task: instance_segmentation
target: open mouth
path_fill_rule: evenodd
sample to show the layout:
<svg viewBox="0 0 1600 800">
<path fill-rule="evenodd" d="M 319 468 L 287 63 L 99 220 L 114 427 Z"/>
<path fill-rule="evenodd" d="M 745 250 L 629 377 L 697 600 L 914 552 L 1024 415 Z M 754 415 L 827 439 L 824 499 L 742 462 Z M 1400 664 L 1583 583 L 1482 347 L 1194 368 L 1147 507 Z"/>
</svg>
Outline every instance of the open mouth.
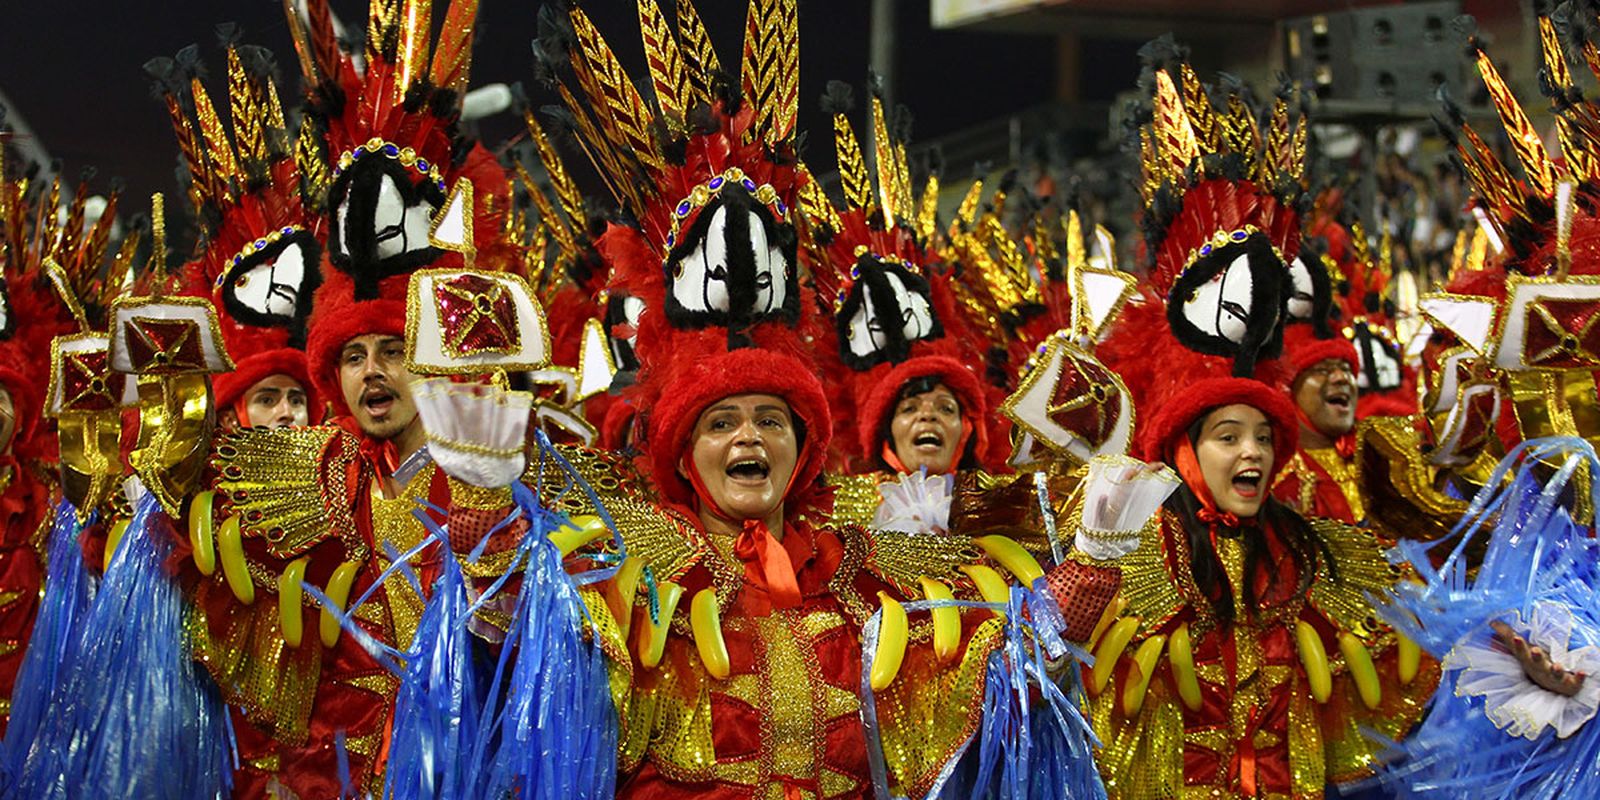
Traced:
<svg viewBox="0 0 1600 800">
<path fill-rule="evenodd" d="M 1330 395 L 1324 399 L 1329 406 L 1342 410 L 1350 410 L 1352 398 L 1348 393 L 1339 392 Z"/>
<path fill-rule="evenodd" d="M 370 389 L 363 393 L 361 400 L 361 404 L 372 417 L 379 418 L 386 416 L 392 408 L 396 397 L 386 389 Z"/>
<path fill-rule="evenodd" d="M 731 478 L 738 482 L 745 483 L 760 483 L 765 481 L 770 473 L 770 467 L 764 458 L 744 458 L 736 461 L 726 468 L 725 473 Z"/>
<path fill-rule="evenodd" d="M 944 442 L 942 436 L 936 432 L 930 431 L 926 431 L 916 435 L 913 439 L 913 446 L 921 450 L 936 451 L 942 448 Z"/>
<path fill-rule="evenodd" d="M 1246 498 L 1256 498 L 1260 493 L 1263 474 L 1259 468 L 1247 468 L 1235 474 L 1232 479 L 1232 487 L 1239 496 Z"/>
</svg>

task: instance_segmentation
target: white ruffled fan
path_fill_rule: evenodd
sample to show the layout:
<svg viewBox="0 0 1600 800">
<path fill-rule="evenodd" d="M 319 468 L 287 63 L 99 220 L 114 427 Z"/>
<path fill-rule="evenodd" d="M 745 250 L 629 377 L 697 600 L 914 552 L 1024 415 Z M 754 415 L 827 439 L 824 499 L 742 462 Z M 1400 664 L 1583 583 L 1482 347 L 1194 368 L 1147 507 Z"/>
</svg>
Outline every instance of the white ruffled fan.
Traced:
<svg viewBox="0 0 1600 800">
<path fill-rule="evenodd" d="M 1446 656 L 1442 665 L 1446 670 L 1462 670 L 1457 682 L 1457 694 L 1482 697 L 1487 718 L 1509 735 L 1535 740 L 1547 729 L 1553 729 L 1559 739 L 1569 737 L 1600 711 L 1600 681 L 1592 677 L 1600 673 L 1600 648 L 1592 645 L 1572 646 L 1573 617 L 1569 609 L 1554 603 L 1535 602 L 1529 624 L 1515 613 L 1507 623 L 1513 631 L 1546 652 L 1550 662 L 1568 670 L 1589 676 L 1575 695 L 1569 697 L 1540 687 L 1527 676 L 1519 660 L 1484 637 L 1459 643 Z"/>
<path fill-rule="evenodd" d="M 412 382 L 411 389 L 428 438 L 428 449 L 435 462 L 451 476 L 480 487 L 497 488 L 508 486 L 517 480 L 526 465 L 525 437 L 533 395 L 527 392 L 508 391 L 492 385 L 452 383 L 448 378 L 431 378 Z"/>
<path fill-rule="evenodd" d="M 1082 524 L 1075 538 L 1076 547 L 1092 558 L 1102 560 L 1118 558 L 1136 550 L 1140 541 L 1140 532 L 1180 483 L 1178 476 L 1168 467 L 1153 469 L 1146 463 L 1124 456 L 1100 456 L 1091 460 L 1083 488 Z"/>
<path fill-rule="evenodd" d="M 950 475 L 930 475 L 924 472 L 904 474 L 899 480 L 880 484 L 878 490 L 883 499 L 874 517 L 873 529 L 914 534 L 942 534 L 948 530 L 948 521 L 954 477 Z"/>
</svg>

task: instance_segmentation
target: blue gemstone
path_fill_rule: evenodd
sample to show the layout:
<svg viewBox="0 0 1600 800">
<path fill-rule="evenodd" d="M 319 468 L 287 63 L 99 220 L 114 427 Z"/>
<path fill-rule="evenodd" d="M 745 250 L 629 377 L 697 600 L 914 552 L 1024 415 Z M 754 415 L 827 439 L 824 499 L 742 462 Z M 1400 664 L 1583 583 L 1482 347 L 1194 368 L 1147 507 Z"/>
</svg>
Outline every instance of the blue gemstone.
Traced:
<svg viewBox="0 0 1600 800">
<path fill-rule="evenodd" d="M 242 256 L 236 255 L 233 259 L 232 263 L 237 266 L 242 262 Z M 219 276 L 218 282 L 219 284 L 222 282 L 223 278 Z"/>
<path fill-rule="evenodd" d="M 675 214 L 681 217 L 687 215 L 691 209 L 691 205 L 688 200 L 684 200 L 676 207 Z"/>
<path fill-rule="evenodd" d="M 675 244 L 675 235 L 669 234 L 666 238 L 666 245 L 670 247 Z"/>
<path fill-rule="evenodd" d="M 721 176 L 716 177 L 712 178 L 708 184 L 708 187 L 713 190 L 719 190 L 726 180 Z"/>
<path fill-rule="evenodd" d="M 1230 238 L 1236 242 L 1241 242 L 1245 240 L 1248 234 L 1242 230 L 1238 230 L 1231 233 Z"/>
<path fill-rule="evenodd" d="M 419 158 L 416 164 L 418 170 L 425 173 L 429 171 L 430 167 L 427 161 Z"/>
<path fill-rule="evenodd" d="M 399 153 L 399 149 L 398 146 L 391 143 L 383 145 L 382 152 L 389 157 L 398 157 Z"/>
<path fill-rule="evenodd" d="M 445 184 L 443 180 L 439 180 L 436 185 L 440 191 L 445 191 Z"/>
<path fill-rule="evenodd" d="M 293 226 L 285 226 L 281 232 L 286 235 L 292 235 L 293 231 Z"/>
<path fill-rule="evenodd" d="M 1201 247 L 1199 252 L 1202 256 L 1211 254 L 1212 249 L 1212 245 L 1208 243 Z"/>
<path fill-rule="evenodd" d="M 744 178 L 741 182 L 745 189 L 752 192 L 756 191 L 756 184 L 750 178 Z"/>
<path fill-rule="evenodd" d="M 266 247 L 268 243 L 267 239 L 263 238 L 256 240 L 255 245 L 258 249 Z"/>
<path fill-rule="evenodd" d="M 355 158 L 360 158 L 365 155 L 367 151 L 364 146 L 358 146 L 353 150 L 352 157 Z"/>
<path fill-rule="evenodd" d="M 784 203 L 779 199 L 776 203 L 776 208 L 779 215 L 783 215 L 786 214 L 786 207 Z"/>
</svg>

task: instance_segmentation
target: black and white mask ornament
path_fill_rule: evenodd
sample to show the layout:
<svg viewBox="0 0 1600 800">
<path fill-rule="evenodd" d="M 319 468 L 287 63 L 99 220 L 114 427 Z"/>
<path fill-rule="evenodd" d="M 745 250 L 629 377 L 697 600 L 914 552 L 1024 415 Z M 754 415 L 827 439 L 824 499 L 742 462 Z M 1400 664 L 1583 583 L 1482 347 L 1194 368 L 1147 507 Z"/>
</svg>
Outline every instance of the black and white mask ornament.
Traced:
<svg viewBox="0 0 1600 800">
<path fill-rule="evenodd" d="M 230 316 L 244 324 L 260 327 L 298 328 L 309 315 L 313 293 L 320 281 L 321 245 L 310 232 L 293 226 L 286 226 L 253 241 L 232 259 L 227 271 L 219 278 L 219 289 L 224 306 Z"/>
<path fill-rule="evenodd" d="M 429 245 L 430 220 L 447 197 L 437 167 L 389 144 L 369 142 L 353 151 L 361 155 L 351 157 L 337 174 L 330 190 L 330 202 L 334 210 L 328 242 L 330 263 L 357 279 L 358 299 L 370 299 L 365 292 L 375 293 L 379 279 L 406 273 L 433 261 L 442 251 Z"/>
<path fill-rule="evenodd" d="M 636 349 L 638 334 L 638 325 L 646 304 L 642 299 L 628 295 L 612 294 L 607 300 L 603 320 L 614 363 L 619 373 L 637 371 L 639 364 Z"/>
<path fill-rule="evenodd" d="M 1357 385 L 1361 392 L 1385 392 L 1399 388 L 1403 382 L 1402 355 L 1398 346 L 1394 341 L 1374 328 L 1364 320 L 1358 319 L 1347 329 L 1358 356 L 1360 367 L 1357 371 Z"/>
<path fill-rule="evenodd" d="M 666 281 L 666 316 L 675 326 L 695 328 L 711 325 L 738 329 L 762 322 L 781 321 L 791 324 L 798 319 L 799 301 L 796 268 L 796 234 L 783 217 L 784 205 L 775 199 L 764 202 L 756 197 L 774 195 L 772 187 L 764 185 L 751 192 L 752 180 L 729 175 L 737 170 L 729 170 L 680 203 L 674 212 L 680 220 L 695 210 L 697 197 L 702 201 L 693 223 L 673 236 L 664 266 Z M 702 192 L 715 183 L 716 189 Z"/>
<path fill-rule="evenodd" d="M 1316 256 L 1303 252 L 1288 263 L 1289 280 L 1286 286 L 1286 312 L 1288 321 L 1307 321 L 1315 323 L 1327 318 L 1332 300 L 1331 284 L 1327 271 L 1321 268 Z M 1319 333 L 1326 335 L 1326 331 L 1319 325 Z"/>
<path fill-rule="evenodd" d="M 15 331 L 15 324 L 10 295 L 10 288 L 6 278 L 0 276 L 0 340 L 9 339 Z"/>
<path fill-rule="evenodd" d="M 1220 232 L 1198 251 L 1171 287 L 1168 297 L 1168 320 L 1176 338 L 1191 349 L 1205 354 L 1232 357 L 1236 376 L 1251 376 L 1259 358 L 1276 356 L 1281 349 L 1281 327 L 1290 277 L 1284 261 L 1264 234 L 1252 226 L 1229 232 Z"/>
<path fill-rule="evenodd" d="M 913 342 L 938 338 L 943 335 L 942 327 L 934 314 L 927 280 L 903 264 L 882 260 L 869 252 L 860 254 L 851 271 L 851 285 L 837 304 L 835 322 L 840 343 L 840 354 L 845 363 L 858 370 L 865 370 L 881 363 L 898 363 L 908 359 Z"/>
</svg>

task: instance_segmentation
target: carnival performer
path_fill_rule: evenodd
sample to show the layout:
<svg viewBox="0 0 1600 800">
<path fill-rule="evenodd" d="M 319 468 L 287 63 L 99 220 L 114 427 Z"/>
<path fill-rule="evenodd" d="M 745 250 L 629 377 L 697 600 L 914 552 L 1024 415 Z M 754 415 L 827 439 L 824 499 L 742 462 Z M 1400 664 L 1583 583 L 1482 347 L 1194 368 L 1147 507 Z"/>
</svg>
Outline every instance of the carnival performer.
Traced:
<svg viewBox="0 0 1600 800">
<path fill-rule="evenodd" d="M 1370 728 L 1397 737 L 1418 717 L 1434 683 L 1414 649 L 1371 622 L 1366 593 L 1386 590 L 1397 578 L 1370 531 L 1305 519 L 1269 496 L 1273 477 L 1294 454 L 1299 426 L 1294 404 L 1271 381 L 1279 366 L 1261 357 L 1274 352 L 1288 264 L 1299 241 L 1294 209 L 1300 167 L 1292 143 L 1304 130 L 1281 95 L 1265 119 L 1271 135 L 1232 138 L 1228 131 L 1254 130 L 1255 117 L 1236 86 L 1226 88 L 1222 107 L 1215 107 L 1179 50 L 1163 39 L 1145 49 L 1151 116 L 1140 129 L 1145 231 L 1152 265 L 1143 303 L 1132 306 L 1097 353 L 1126 380 L 1139 408 L 1154 410 L 1141 423 L 1137 455 L 1171 465 L 1183 480 L 1135 552 L 1112 562 L 1123 572 L 1123 616 L 1099 638 L 1089 679 L 1102 775 L 1113 798 L 1165 797 L 1197 790 L 1224 797 L 1321 797 L 1327 786 L 1369 775 L 1378 746 L 1366 738 Z M 1251 292 L 1239 294 L 1237 271 L 1249 271 Z"/>
<path fill-rule="evenodd" d="M 45 569 L 44 557 L 53 509 L 60 497 L 55 427 L 45 413 L 44 375 L 49 373 L 52 337 L 71 332 L 74 318 L 50 286 L 45 259 L 77 274 L 102 269 L 109 246 L 109 230 L 114 220 L 115 194 L 107 205 L 113 214 L 95 222 L 81 238 L 62 240 L 33 228 L 42 221 L 34 205 L 43 201 L 37 185 L 30 194 L 28 182 L 9 173 L 4 109 L 0 106 L 0 262 L 5 274 L 0 298 L 0 454 L 0 712 L 0 724 L 10 716 L 12 692 L 38 610 Z M 86 200 L 91 186 L 86 179 L 76 186 L 74 194 Z M 80 202 L 65 224 L 84 224 Z"/>
<path fill-rule="evenodd" d="M 565 122 L 594 161 L 619 165 L 606 179 L 635 225 L 612 225 L 596 244 L 611 263 L 613 285 L 644 303 L 637 330 L 639 379 L 631 394 L 645 415 L 643 446 L 649 481 L 610 479 L 662 508 L 651 526 L 618 524 L 629 558 L 608 590 L 617 636 L 628 643 L 631 684 L 616 699 L 621 722 L 618 794 L 625 797 L 758 796 L 858 797 L 872 791 L 921 797 L 944 792 L 986 797 L 1004 774 L 1016 797 L 1099 792 L 1085 762 L 1064 696 L 1052 695 L 1061 720 L 1034 719 L 1025 705 L 1009 724 L 1038 726 L 1033 740 L 996 729 L 1009 705 L 982 688 L 989 682 L 1042 687 L 1018 660 L 1000 653 L 1009 634 L 993 606 L 963 612 L 938 604 L 929 632 L 901 638 L 902 605 L 919 585 L 928 598 L 983 597 L 961 568 L 991 569 L 971 562 L 973 539 L 870 531 L 829 518 L 832 493 L 819 482 L 834 428 L 828 399 L 809 359 L 812 305 L 799 294 L 804 252 L 793 219 L 809 178 L 794 164 L 795 96 L 781 86 L 795 74 L 798 51 L 793 4 L 751 3 L 747 30 L 779 30 L 782 36 L 746 38 L 739 91 L 713 94 L 714 55 L 695 7 L 678 2 L 675 26 L 652 2 L 640 6 L 646 47 L 680 46 L 685 58 L 650 61 L 655 104 L 635 95 L 628 79 L 603 82 L 625 102 L 595 103 L 590 78 L 620 74 L 615 57 L 583 11 L 546 15 L 539 49 L 566 99 Z M 1062 637 L 1085 637 L 1110 597 L 1103 592 L 1057 593 L 1078 625 Z M 632 134 L 657 128 L 685 132 L 662 147 Z M 1013 558 L 1023 550 L 998 536 L 977 543 Z M 1035 776 L 1019 772 L 1027 748 L 1045 769 Z M 1104 570 L 1071 563 L 1049 580 Z M 1015 562 L 1025 584 L 1044 575 Z M 656 586 L 635 596 L 647 567 Z"/>
<path fill-rule="evenodd" d="M 1355 525 L 1365 520 L 1365 504 L 1355 475 L 1356 413 L 1359 390 L 1355 382 L 1359 366 L 1355 348 L 1343 337 L 1316 338 L 1310 324 L 1296 324 L 1286 327 L 1283 362 L 1292 376 L 1287 388 L 1298 420 L 1298 446 L 1271 486 L 1273 495 L 1305 516 L 1332 519 Z"/>
<path fill-rule="evenodd" d="M 292 148 L 281 142 L 266 151 L 266 163 L 204 161 L 205 185 L 224 186 L 262 171 L 274 178 L 273 191 L 216 201 L 238 208 L 239 222 L 218 230 L 206 274 L 235 323 L 277 328 L 287 342 L 304 326 L 308 388 L 334 411 L 329 425 L 280 431 L 244 430 L 216 435 L 205 486 L 186 505 L 191 570 L 182 575 L 204 630 L 192 646 L 230 704 L 242 710 L 249 724 L 237 726 L 242 762 L 235 779 L 242 794 L 284 790 L 309 799 L 379 788 L 398 678 L 369 651 L 366 638 L 403 651 L 410 644 L 441 550 L 424 548 L 428 529 L 411 513 L 423 499 L 464 538 L 472 535 L 474 511 L 428 456 L 407 366 L 406 285 L 412 270 L 462 264 L 462 255 L 433 246 L 430 228 L 456 180 L 473 185 L 477 201 L 463 221 L 480 257 L 497 263 L 507 256 L 500 238 L 508 191 L 504 173 L 482 149 L 457 139 L 455 123 L 466 78 L 474 4 L 453 3 L 435 49 L 428 19 L 375 18 L 364 60 L 340 49 L 326 4 L 315 2 L 288 18 L 308 91 L 305 125 Z M 277 96 L 247 53 L 239 57 L 251 91 L 230 93 L 235 130 L 270 129 L 282 111 L 243 101 Z M 187 130 L 207 152 L 234 152 L 210 104 L 193 92 L 194 118 L 173 121 L 183 150 Z M 372 587 L 395 558 L 412 552 L 418 582 L 399 580 Z M 467 490 L 485 516 L 498 520 L 510 505 L 510 494 Z M 342 635 L 339 612 L 371 589 L 373 596 L 358 621 L 362 634 Z M 328 599 L 321 612 L 305 584 L 317 587 Z M 326 208 L 326 226 L 310 214 Z M 308 182 L 313 194 L 295 194 Z"/>
<path fill-rule="evenodd" d="M 1600 702 L 1596 681 L 1595 502 L 1594 361 L 1583 337 L 1597 304 L 1590 277 L 1597 219 L 1591 208 L 1596 176 L 1587 168 L 1593 145 L 1579 138 L 1592 131 L 1592 104 L 1580 98 L 1566 60 L 1570 51 L 1593 52 L 1591 24 L 1562 27 L 1547 9 L 1538 16 L 1544 84 L 1557 105 L 1556 124 L 1567 167 L 1559 168 L 1475 36 L 1469 41 L 1504 128 L 1527 144 L 1516 156 L 1532 177 L 1522 196 L 1498 210 L 1491 205 L 1507 189 L 1485 172 L 1505 170 L 1461 119 L 1457 145 L 1484 211 L 1488 234 L 1506 247 L 1500 263 L 1454 277 L 1477 288 L 1471 295 L 1447 295 L 1423 301 L 1440 304 L 1430 316 L 1469 347 L 1483 341 L 1493 360 L 1460 353 L 1461 371 L 1508 397 L 1521 439 L 1489 471 L 1472 475 L 1481 486 L 1449 538 L 1429 545 L 1404 542 L 1402 554 L 1424 580 L 1395 588 L 1383 616 L 1442 660 L 1445 688 L 1414 736 L 1395 754 L 1382 780 L 1406 796 L 1567 797 L 1595 794 L 1596 728 L 1592 721 Z M 1594 19 L 1594 7 L 1574 4 L 1571 20 Z M 1492 324 L 1489 340 L 1476 339 L 1471 329 L 1484 320 Z M 1450 316 L 1468 302 L 1479 316 Z M 1511 225 L 1514 214 L 1528 222 Z"/>
<path fill-rule="evenodd" d="M 303 341 L 313 292 L 319 282 L 325 226 L 320 210 L 326 194 L 325 167 L 313 162 L 320 157 L 314 129 L 291 136 L 272 76 L 273 55 L 263 47 L 241 43 L 238 27 L 226 24 L 218 28 L 232 87 L 228 103 L 234 134 L 229 136 L 204 85 L 192 77 L 200 71 L 198 47 L 189 45 L 172 58 L 153 58 L 145 67 L 168 112 L 187 173 L 187 208 L 201 229 L 202 255 L 184 267 L 185 293 L 209 297 L 220 314 L 220 327 L 236 370 L 214 377 L 213 388 L 221 426 L 226 430 L 248 427 L 302 426 L 322 421 L 323 412 L 306 368 Z"/>
</svg>

